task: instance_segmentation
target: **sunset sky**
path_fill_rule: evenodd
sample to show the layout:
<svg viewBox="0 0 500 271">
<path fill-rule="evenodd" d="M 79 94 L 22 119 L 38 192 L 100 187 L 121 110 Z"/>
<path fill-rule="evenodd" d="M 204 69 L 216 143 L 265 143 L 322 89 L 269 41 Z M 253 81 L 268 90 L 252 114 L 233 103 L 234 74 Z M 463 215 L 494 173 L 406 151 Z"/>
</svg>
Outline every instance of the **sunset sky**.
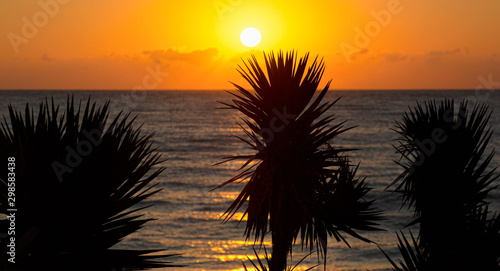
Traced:
<svg viewBox="0 0 500 271">
<path fill-rule="evenodd" d="M 296 49 L 300 55 L 307 52 L 324 58 L 327 66 L 323 80 L 333 79 L 332 89 L 475 89 L 487 79 L 500 86 L 500 1 L 496 0 L 327 0 L 323 1 L 257 0 L 206 0 L 178 1 L 154 0 L 17 0 L 0 2 L 2 12 L 0 28 L 0 89 L 130 89 L 146 85 L 148 89 L 233 89 L 229 82 L 244 83 L 236 71 L 236 66 L 253 53 L 261 57 L 263 51 Z M 252 49 L 240 43 L 240 32 L 247 27 L 256 27 L 262 34 L 262 42 Z"/>
</svg>

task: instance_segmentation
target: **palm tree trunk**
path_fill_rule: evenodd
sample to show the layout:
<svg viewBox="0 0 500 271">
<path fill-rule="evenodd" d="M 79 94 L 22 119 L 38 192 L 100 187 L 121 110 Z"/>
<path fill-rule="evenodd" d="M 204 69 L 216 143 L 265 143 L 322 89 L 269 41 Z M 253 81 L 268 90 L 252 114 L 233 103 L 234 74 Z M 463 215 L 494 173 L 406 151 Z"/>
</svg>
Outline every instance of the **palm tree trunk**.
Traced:
<svg viewBox="0 0 500 271">
<path fill-rule="evenodd" d="M 285 186 L 285 182 L 281 181 L 276 184 L 280 187 L 276 196 L 276 206 L 277 211 L 271 221 L 272 237 L 272 258 L 269 266 L 271 271 L 281 271 L 286 270 L 287 264 L 287 257 L 294 240 L 294 235 L 292 227 L 294 217 L 292 213 L 292 205 L 289 198 L 284 194 L 289 187 Z"/>
<path fill-rule="evenodd" d="M 286 270 L 287 262 L 287 258 L 290 247 L 293 242 L 293 236 L 287 228 L 287 221 L 282 219 L 279 223 L 283 225 L 279 229 L 281 230 L 273 231 L 272 234 L 272 257 L 270 263 L 270 271 L 281 271 Z"/>
</svg>

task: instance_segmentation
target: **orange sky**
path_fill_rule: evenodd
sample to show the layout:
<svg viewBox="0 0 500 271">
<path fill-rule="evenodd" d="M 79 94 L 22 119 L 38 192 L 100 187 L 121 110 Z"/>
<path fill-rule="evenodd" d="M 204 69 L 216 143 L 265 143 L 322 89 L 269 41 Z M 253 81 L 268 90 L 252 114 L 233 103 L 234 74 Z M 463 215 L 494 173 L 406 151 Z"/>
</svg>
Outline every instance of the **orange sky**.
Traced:
<svg viewBox="0 0 500 271">
<path fill-rule="evenodd" d="M 349 0 L 302 1 L 278 0 L 193 0 L 189 1 L 133 0 L 18 0 L 0 2 L 2 12 L 0 28 L 0 89 L 132 89 L 140 86 L 150 89 L 232 89 L 229 81 L 244 83 L 234 68 L 252 53 L 260 55 L 262 51 L 297 49 L 300 56 L 307 52 L 324 57 L 326 64 L 325 80 L 333 78 L 332 89 L 466 89 L 477 88 L 487 77 L 496 88 L 500 88 L 500 1 L 496 0 Z M 252 26 L 262 32 L 262 42 L 251 50 L 240 43 L 239 34 L 243 29 Z"/>
</svg>

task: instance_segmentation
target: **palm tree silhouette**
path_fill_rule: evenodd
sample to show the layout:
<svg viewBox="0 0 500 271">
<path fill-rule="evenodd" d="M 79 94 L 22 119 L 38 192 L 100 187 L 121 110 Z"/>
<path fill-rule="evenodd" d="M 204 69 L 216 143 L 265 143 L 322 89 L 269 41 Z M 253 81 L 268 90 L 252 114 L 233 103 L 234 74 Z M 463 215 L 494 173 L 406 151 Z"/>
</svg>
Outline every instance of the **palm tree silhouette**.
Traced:
<svg viewBox="0 0 500 271">
<path fill-rule="evenodd" d="M 399 267 L 392 262 L 396 270 L 500 270 L 496 260 L 500 257 L 500 217 L 496 215 L 489 219 L 486 198 L 489 191 L 494 188 L 490 185 L 498 176 L 488 166 L 494 155 L 493 151 L 483 157 L 492 134 L 491 128 L 486 126 L 492 112 L 484 105 L 476 106 L 469 112 L 467 102 L 461 102 L 456 113 L 453 100 L 447 99 L 438 104 L 434 101 L 428 102 L 423 106 L 419 104 L 404 115 L 402 121 L 396 123 L 396 131 L 399 135 L 396 151 L 401 155 L 400 164 L 404 170 L 391 185 L 398 183 L 395 191 L 402 194 L 403 204 L 413 210 L 415 218 L 410 224 L 418 223 L 420 227 L 418 242 L 412 235 L 413 245 L 402 235 L 399 244 L 405 262 Z"/>
<path fill-rule="evenodd" d="M 272 237 L 272 255 L 269 265 L 271 271 L 284 270 L 287 265 L 287 256 L 299 234 L 303 244 L 312 250 L 316 248 L 321 252 L 326 264 L 327 241 L 329 236 L 335 237 L 337 241 L 346 241 L 339 231 L 341 231 L 367 242 L 371 242 L 354 231 L 357 230 L 377 230 L 375 222 L 381 218 L 379 212 L 372 207 L 372 202 L 362 199 L 369 190 L 363 180 L 355 178 L 356 169 L 351 166 L 345 153 L 351 150 L 329 145 L 336 136 L 351 128 L 343 128 L 344 122 L 332 125 L 333 115 L 324 115 L 337 101 L 321 103 L 328 90 L 330 82 L 313 98 L 324 71 L 324 62 L 316 58 L 307 69 L 308 53 L 297 62 L 296 52 L 283 53 L 279 52 L 276 57 L 273 53 L 264 56 L 267 74 L 262 70 L 254 54 L 243 69 L 240 65 L 238 71 L 256 92 L 251 92 L 236 84 L 237 93 L 230 93 L 236 98 L 230 103 L 224 103 L 228 108 L 237 110 L 245 115 L 244 122 L 249 129 L 243 128 L 248 138 L 238 137 L 254 150 L 254 154 L 229 157 L 224 162 L 239 159 L 245 160 L 240 173 L 222 184 L 219 187 L 248 178 L 248 183 L 224 214 L 226 222 L 248 201 L 245 212 L 248 216 L 245 232 L 247 240 L 253 235 L 256 241 L 262 242 L 269 229 Z"/>
<path fill-rule="evenodd" d="M 84 111 L 76 110 L 73 99 L 68 99 L 66 113 L 61 116 L 58 108 L 46 101 L 41 103 L 37 118 L 27 104 L 24 116 L 9 105 L 10 125 L 4 117 L 0 132 L 0 159 L 2 163 L 15 159 L 15 175 L 16 263 L 8 262 L 5 244 L 0 247 L 0 270 L 111 270 L 156 268 L 174 266 L 159 259 L 174 255 L 149 255 L 162 250 L 128 250 L 111 248 L 125 237 L 143 227 L 152 218 L 144 218 L 137 212 L 149 206 L 133 207 L 159 191 L 151 183 L 163 170 L 162 166 L 146 177 L 147 173 L 162 161 L 149 142 L 152 135 L 140 136 L 140 129 L 134 129 L 128 115 L 123 117 L 119 115 L 105 128 L 108 116 L 108 102 L 100 108 L 88 101 Z M 8 168 L 0 166 L 0 213 L 10 215 L 7 190 L 10 185 Z M 1 232 L 7 235 L 8 221 L 3 219 L 0 223 Z"/>
</svg>

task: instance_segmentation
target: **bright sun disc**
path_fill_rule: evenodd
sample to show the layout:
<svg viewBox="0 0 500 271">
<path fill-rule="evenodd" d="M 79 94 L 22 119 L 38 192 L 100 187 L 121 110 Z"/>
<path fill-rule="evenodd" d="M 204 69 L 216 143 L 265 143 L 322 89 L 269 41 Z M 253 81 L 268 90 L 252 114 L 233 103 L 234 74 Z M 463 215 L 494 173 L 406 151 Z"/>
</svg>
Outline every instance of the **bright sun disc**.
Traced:
<svg viewBox="0 0 500 271">
<path fill-rule="evenodd" d="M 240 39 L 243 44 L 248 47 L 253 47 L 259 44 L 261 40 L 261 33 L 256 28 L 250 27 L 243 30 L 240 35 Z"/>
</svg>

